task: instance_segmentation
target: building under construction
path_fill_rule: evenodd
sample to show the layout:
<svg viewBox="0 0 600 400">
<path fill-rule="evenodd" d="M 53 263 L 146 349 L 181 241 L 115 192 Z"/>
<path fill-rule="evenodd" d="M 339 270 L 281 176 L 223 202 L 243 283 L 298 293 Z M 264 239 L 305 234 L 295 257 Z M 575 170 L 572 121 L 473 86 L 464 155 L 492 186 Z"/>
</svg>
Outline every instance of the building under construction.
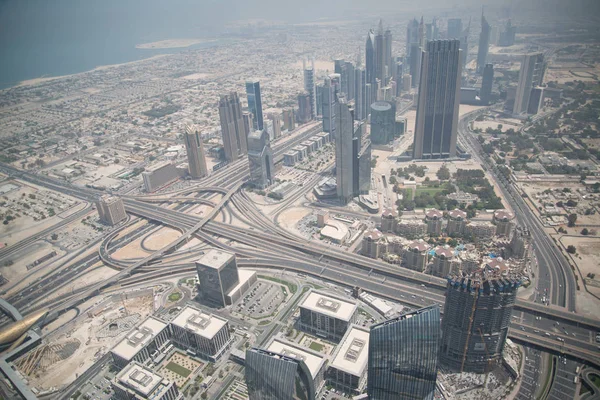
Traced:
<svg viewBox="0 0 600 400">
<path fill-rule="evenodd" d="M 482 373 L 489 372 L 494 364 L 501 361 L 503 348 L 507 337 L 511 314 L 515 302 L 520 280 L 513 278 L 497 277 L 491 278 L 478 274 L 474 274 L 468 277 L 454 278 L 448 278 L 446 299 L 442 327 L 443 334 L 440 360 L 442 364 L 454 371 Z"/>
</svg>

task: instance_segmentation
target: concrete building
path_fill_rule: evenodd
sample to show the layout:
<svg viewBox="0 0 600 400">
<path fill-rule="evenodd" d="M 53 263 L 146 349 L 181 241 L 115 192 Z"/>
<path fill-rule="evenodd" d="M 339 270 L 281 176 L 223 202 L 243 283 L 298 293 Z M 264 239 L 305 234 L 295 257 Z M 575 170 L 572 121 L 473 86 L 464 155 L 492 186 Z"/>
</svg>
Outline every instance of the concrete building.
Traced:
<svg viewBox="0 0 600 400">
<path fill-rule="evenodd" d="M 446 38 L 449 39 L 460 39 L 462 36 L 463 31 L 462 24 L 462 20 L 459 18 L 450 18 L 447 22 L 447 33 Z"/>
<path fill-rule="evenodd" d="M 317 213 L 317 225 L 318 227 L 323 228 L 329 219 L 329 212 L 325 210 L 318 210 Z"/>
<path fill-rule="evenodd" d="M 289 151 L 285 153 L 284 154 L 283 162 L 285 166 L 293 166 L 299 161 L 300 161 L 298 152 L 296 151 Z"/>
<path fill-rule="evenodd" d="M 489 45 L 491 32 L 491 27 L 484 16 L 482 11 L 481 22 L 481 32 L 479 38 L 476 72 L 480 75 L 482 73 L 487 59 L 489 49 Z"/>
<path fill-rule="evenodd" d="M 480 100 L 483 105 L 489 105 L 491 97 L 493 83 L 494 77 L 494 69 L 493 64 L 487 63 L 484 68 L 483 73 L 482 84 L 480 92 Z"/>
<path fill-rule="evenodd" d="M 287 108 L 285 109 L 284 109 L 282 114 L 283 122 L 283 129 L 288 131 L 289 132 L 293 131 L 295 129 L 296 125 L 295 118 L 295 114 L 293 108 Z"/>
<path fill-rule="evenodd" d="M 335 104 L 335 112 L 336 120 L 335 124 L 337 129 L 336 135 L 334 135 L 336 141 L 335 152 L 337 194 L 339 199 L 342 204 L 348 203 L 355 195 L 354 188 L 354 169 L 355 159 L 353 150 L 354 128 L 353 119 L 347 104 L 339 102 Z"/>
<path fill-rule="evenodd" d="M 247 81 L 245 85 L 248 103 L 248 111 L 252 114 L 253 118 L 253 122 L 251 131 L 262 130 L 264 129 L 263 117 L 262 104 L 260 84 L 258 81 Z"/>
<path fill-rule="evenodd" d="M 500 236 L 510 237 L 510 235 L 514 226 L 514 221 L 515 215 L 507 210 L 495 210 L 493 217 L 493 222 L 496 226 L 496 230 L 495 235 Z"/>
<path fill-rule="evenodd" d="M 402 265 L 407 268 L 420 272 L 425 271 L 427 265 L 428 257 L 428 251 L 429 247 L 427 243 L 422 240 L 418 240 L 411 243 L 407 248 L 403 255 Z"/>
<path fill-rule="evenodd" d="M 303 61 L 304 81 L 304 90 L 308 93 L 309 97 L 311 113 L 311 119 L 316 119 L 318 114 L 317 109 L 317 102 L 318 104 L 317 96 L 315 74 L 314 60 L 311 61 L 311 65 L 309 66 L 306 65 L 306 60 Z"/>
<path fill-rule="evenodd" d="M 314 335 L 332 340 L 337 342 L 341 340 L 349 326 L 356 322 L 358 307 L 356 302 L 331 294 L 314 290 L 310 290 L 300 304 L 300 317 L 299 324 L 300 328 Z"/>
<path fill-rule="evenodd" d="M 111 349 L 111 354 L 114 364 L 119 368 L 125 368 L 131 361 L 144 364 L 151 359 L 151 355 L 157 350 L 161 350 L 166 345 L 169 340 L 168 324 L 152 316 L 149 317 L 132 330 L 119 342 Z"/>
<path fill-rule="evenodd" d="M 355 325 L 351 325 L 337 347 L 327 372 L 327 378 L 328 384 L 337 390 L 346 393 L 358 394 L 362 392 L 366 385 L 369 342 L 369 329 Z"/>
<path fill-rule="evenodd" d="M 512 279 L 488 279 L 475 276 L 461 278 L 449 279 L 448 283 L 442 328 L 442 341 L 440 357 L 440 361 L 453 371 L 483 373 L 487 371 L 490 363 L 499 363 L 502 358 L 502 353 L 506 340 L 512 311 L 520 282 Z"/>
<path fill-rule="evenodd" d="M 221 95 L 219 102 L 219 112 L 222 136 L 226 161 L 231 162 L 237 160 L 240 156 L 244 156 L 247 152 L 247 136 L 251 125 L 248 119 L 245 123 L 238 94 L 234 91 L 226 95 Z"/>
<path fill-rule="evenodd" d="M 248 156 L 250 175 L 250 181 L 256 186 L 260 188 L 264 188 L 272 184 L 274 179 L 275 170 L 272 151 L 269 138 L 265 129 L 260 131 L 256 131 L 249 135 L 248 140 Z"/>
<path fill-rule="evenodd" d="M 378 229 L 373 229 L 373 230 L 366 232 L 363 237 L 361 254 L 368 257 L 375 259 L 379 258 L 385 251 L 385 245 L 382 243 L 384 239 L 383 235 Z"/>
<path fill-rule="evenodd" d="M 323 127 L 323 131 L 329 133 L 331 140 L 335 140 L 336 136 L 336 112 L 337 108 L 336 105 L 337 99 L 334 85 L 330 77 L 326 77 L 324 83 L 321 100 L 322 100 Z"/>
<path fill-rule="evenodd" d="M 387 144 L 395 138 L 396 134 L 395 124 L 396 122 L 396 104 L 388 101 L 379 101 L 371 104 L 370 132 L 370 136 L 372 144 Z"/>
<path fill-rule="evenodd" d="M 431 209 L 426 212 L 425 221 L 427 225 L 427 234 L 434 236 L 439 236 L 442 230 L 443 214 L 440 210 Z"/>
<path fill-rule="evenodd" d="M 173 334 L 172 339 L 178 346 L 203 358 L 214 362 L 222 358 L 229 349 L 232 341 L 230 335 L 228 321 L 215 315 L 209 314 L 187 304 L 171 322 L 170 326 Z"/>
<path fill-rule="evenodd" d="M 502 31 L 499 32 L 498 46 L 510 46 L 514 45 L 516 36 L 517 27 L 512 25 L 511 19 L 508 19 L 506 24 Z"/>
<path fill-rule="evenodd" d="M 145 192 L 151 193 L 177 180 L 180 177 L 174 164 L 165 161 L 157 163 L 146 168 L 146 169 L 142 174 Z"/>
<path fill-rule="evenodd" d="M 532 240 L 530 231 L 526 228 L 522 227 L 517 227 L 512 237 L 510 244 L 510 256 L 514 258 L 521 259 L 525 259 L 531 246 L 531 242 Z"/>
<path fill-rule="evenodd" d="M 472 221 L 465 225 L 465 232 L 467 235 L 471 235 L 477 240 L 485 240 L 493 238 L 495 234 L 497 229 L 495 225 L 488 221 Z"/>
<path fill-rule="evenodd" d="M 188 161 L 188 171 L 190 176 L 195 179 L 205 177 L 208 173 L 204 151 L 204 147 L 201 135 L 199 131 L 191 126 L 187 124 L 184 135 L 184 138 Z"/>
<path fill-rule="evenodd" d="M 227 304 L 232 304 L 236 303 L 239 299 L 243 297 L 246 292 L 257 282 L 257 276 L 256 271 L 246 270 L 248 269 L 239 269 L 238 271 L 239 283 L 230 290 L 227 295 L 225 299 Z"/>
<path fill-rule="evenodd" d="M 175 383 L 165 378 L 139 363 L 132 362 L 116 375 L 111 382 L 111 386 L 114 392 L 114 398 L 118 400 L 178 400 L 183 399 L 183 395 L 179 392 Z"/>
<path fill-rule="evenodd" d="M 425 234 L 427 230 L 427 226 L 422 219 L 413 219 L 403 218 L 398 220 L 396 227 L 396 233 L 400 235 L 406 236 L 410 236 L 414 237 L 421 236 Z"/>
<path fill-rule="evenodd" d="M 350 233 L 346 225 L 340 221 L 333 219 L 329 219 L 325 222 L 325 226 L 320 230 L 320 235 L 324 238 L 329 240 L 337 244 L 344 244 L 350 237 Z"/>
<path fill-rule="evenodd" d="M 273 130 L 273 135 L 274 139 L 278 139 L 281 135 L 281 115 L 276 113 L 269 113 L 268 117 L 272 124 Z"/>
<path fill-rule="evenodd" d="M 127 219 L 127 216 L 122 199 L 116 196 L 108 195 L 103 195 L 96 203 L 97 208 L 100 220 L 104 223 L 113 226 Z"/>
<path fill-rule="evenodd" d="M 460 263 L 460 268 L 463 274 L 470 274 L 474 272 L 479 269 L 482 263 L 482 259 L 481 254 L 475 251 L 461 251 L 458 256 L 458 260 Z"/>
<path fill-rule="evenodd" d="M 452 274 L 456 273 L 453 267 L 458 267 L 458 263 L 454 261 L 454 253 L 452 249 L 448 246 L 438 246 L 434 251 L 434 255 L 432 261 L 432 266 L 431 271 L 432 275 L 443 278 L 447 277 Z"/>
<path fill-rule="evenodd" d="M 387 209 L 382 213 L 381 220 L 381 231 L 385 233 L 391 233 L 396 232 L 397 226 L 397 212 L 392 209 Z"/>
<path fill-rule="evenodd" d="M 513 114 L 518 115 L 528 112 L 531 98 L 532 90 L 542 85 L 545 69 L 544 54 L 540 52 L 538 53 L 524 55 L 521 64 L 513 109 Z"/>
<path fill-rule="evenodd" d="M 449 236 L 461 235 L 465 232 L 465 228 L 467 223 L 467 213 L 459 209 L 455 209 L 448 212 L 448 221 L 446 231 Z"/>
<path fill-rule="evenodd" d="M 219 250 L 211 249 L 195 262 L 200 283 L 199 296 L 205 301 L 220 307 L 225 307 L 228 303 L 226 297 L 229 292 L 238 285 L 240 281 L 238 273 L 236 259 L 234 254 Z"/>
<path fill-rule="evenodd" d="M 427 47 L 423 55 L 423 64 L 421 68 L 422 81 L 419 87 L 419 93 L 415 128 L 413 156 L 414 159 L 428 159 L 451 158 L 456 157 L 456 145 L 461 75 L 460 44 L 458 40 L 442 40 L 428 42 Z"/>
<path fill-rule="evenodd" d="M 308 122 L 312 119 L 311 114 L 310 98 L 308 93 L 301 93 L 297 95 L 298 105 L 298 123 L 303 124 Z"/>
</svg>

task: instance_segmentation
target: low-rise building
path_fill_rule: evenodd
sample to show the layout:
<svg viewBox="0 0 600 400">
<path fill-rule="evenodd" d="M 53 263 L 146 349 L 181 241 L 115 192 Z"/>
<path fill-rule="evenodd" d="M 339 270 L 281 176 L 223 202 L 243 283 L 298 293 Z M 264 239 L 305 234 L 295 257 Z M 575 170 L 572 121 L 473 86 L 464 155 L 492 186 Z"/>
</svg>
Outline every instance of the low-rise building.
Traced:
<svg viewBox="0 0 600 400">
<path fill-rule="evenodd" d="M 300 317 L 299 324 L 302 329 L 312 334 L 335 341 L 339 341 L 344 335 L 349 325 L 356 322 L 358 307 L 356 302 L 331 294 L 314 290 L 310 290 L 300 304 Z"/>
<path fill-rule="evenodd" d="M 119 368 L 123 368 L 128 364 L 133 361 L 145 364 L 151 357 L 152 353 L 163 348 L 169 340 L 169 335 L 168 324 L 152 316 L 149 317 L 127 334 L 125 338 L 112 348 L 111 354 L 114 364 Z"/>
<path fill-rule="evenodd" d="M 183 399 L 183 395 L 179 392 L 175 383 L 165 378 L 146 367 L 136 362 L 132 362 L 119 372 L 111 382 L 111 386 L 114 392 L 114 398 L 118 400 L 178 400 Z"/>
<path fill-rule="evenodd" d="M 359 394 L 366 387 L 369 343 L 369 329 L 355 325 L 352 325 L 338 346 L 327 371 L 328 384 L 338 390 L 347 393 Z"/>
</svg>

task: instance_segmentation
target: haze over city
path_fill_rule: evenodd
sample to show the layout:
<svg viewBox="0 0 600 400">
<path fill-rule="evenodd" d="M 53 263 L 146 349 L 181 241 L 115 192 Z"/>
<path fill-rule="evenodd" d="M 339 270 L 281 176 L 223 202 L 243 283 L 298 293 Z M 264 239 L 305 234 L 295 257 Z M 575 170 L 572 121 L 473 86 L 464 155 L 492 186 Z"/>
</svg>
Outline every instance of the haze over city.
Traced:
<svg viewBox="0 0 600 400">
<path fill-rule="evenodd" d="M 0 399 L 158 399 L 289 400 L 506 399 L 594 399 L 600 397 L 600 169 L 600 69 L 600 3 L 593 1 L 338 1 L 114 1 L 0 1 Z"/>
</svg>

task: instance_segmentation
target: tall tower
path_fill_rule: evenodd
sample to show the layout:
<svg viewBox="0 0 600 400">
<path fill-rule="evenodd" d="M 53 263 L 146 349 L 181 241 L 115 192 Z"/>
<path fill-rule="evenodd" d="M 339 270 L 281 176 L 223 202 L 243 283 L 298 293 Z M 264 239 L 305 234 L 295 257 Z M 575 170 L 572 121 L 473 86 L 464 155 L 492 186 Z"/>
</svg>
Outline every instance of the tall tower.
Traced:
<svg viewBox="0 0 600 400">
<path fill-rule="evenodd" d="M 263 119 L 262 103 L 261 96 L 260 83 L 257 81 L 246 81 L 246 92 L 248 100 L 248 106 L 249 112 L 251 112 L 253 116 L 253 130 L 261 130 L 264 128 Z"/>
<path fill-rule="evenodd" d="M 348 105 L 341 101 L 334 104 L 336 112 L 335 119 L 336 130 L 335 141 L 335 151 L 336 157 L 335 161 L 336 167 L 337 194 L 342 204 L 346 204 L 353 198 L 354 190 L 354 155 L 353 148 L 354 128 L 353 118 Z"/>
<path fill-rule="evenodd" d="M 482 10 L 481 25 L 481 33 L 479 39 L 479 44 L 477 58 L 477 62 L 476 73 L 481 74 L 485 65 L 489 49 L 489 43 L 490 39 L 491 27 L 484 16 Z"/>
<path fill-rule="evenodd" d="M 418 399 L 433 400 L 436 386 L 437 366 L 440 338 L 440 311 L 439 306 L 433 305 L 372 326 L 370 330 L 368 362 L 368 378 L 367 391 L 370 399 L 383 400 L 410 399 Z"/>
<path fill-rule="evenodd" d="M 482 85 L 480 93 L 480 99 L 484 105 L 488 105 L 490 100 L 492 89 L 494 75 L 494 71 L 493 64 L 489 63 L 484 66 L 483 74 Z"/>
<path fill-rule="evenodd" d="M 460 42 L 460 47 L 462 51 L 462 59 L 461 57 L 463 69 L 464 67 L 465 69 L 468 61 L 469 42 L 468 39 L 469 39 L 471 23 L 471 19 L 469 19 L 469 22 L 467 26 L 460 39 L 461 43 Z"/>
<path fill-rule="evenodd" d="M 543 53 L 534 53 L 523 56 L 521 65 L 513 110 L 513 114 L 519 114 L 526 113 L 529 107 L 532 91 L 536 87 L 542 84 L 545 70 L 544 57 Z"/>
<path fill-rule="evenodd" d="M 336 106 L 335 108 L 336 101 L 335 88 L 330 78 L 329 77 L 325 79 L 322 95 L 322 103 L 323 125 L 323 131 L 330 133 L 330 140 L 334 139 L 336 135 Z"/>
<path fill-rule="evenodd" d="M 406 53 L 406 57 L 410 57 L 412 49 L 412 45 L 416 44 L 418 49 L 419 43 L 419 38 L 418 40 L 419 30 L 419 24 L 417 20 L 413 18 L 407 25 L 407 32 Z"/>
<path fill-rule="evenodd" d="M 386 77 L 386 61 L 385 57 L 386 49 L 382 19 L 379 22 L 377 34 L 375 37 L 375 60 L 376 74 L 376 78 L 380 80 L 382 85 L 386 84 L 385 83 Z"/>
<path fill-rule="evenodd" d="M 201 178 L 207 175 L 207 168 L 202 139 L 200 132 L 189 125 L 187 125 L 184 132 L 185 143 L 188 161 L 188 167 L 190 176 L 195 179 Z"/>
<path fill-rule="evenodd" d="M 387 29 L 384 34 L 384 60 L 386 69 L 385 73 L 388 80 L 392 76 L 394 65 L 394 61 L 392 57 L 392 34 L 390 29 Z M 388 83 L 386 80 L 386 84 Z"/>
<path fill-rule="evenodd" d="M 451 158 L 456 156 L 456 145 L 461 73 L 460 46 L 459 40 L 440 40 L 428 42 L 423 55 L 421 69 L 421 79 L 419 87 L 419 91 L 413 150 L 413 159 L 428 159 Z"/>
<path fill-rule="evenodd" d="M 418 42 L 419 46 L 423 48 L 425 45 L 426 38 L 424 20 L 422 15 L 419 25 L 418 32 Z"/>
<path fill-rule="evenodd" d="M 448 280 L 446 298 L 442 328 L 443 333 L 442 338 L 440 359 L 442 363 L 456 371 L 482 373 L 488 371 L 491 363 L 496 363 L 500 361 L 507 336 L 512 311 L 520 282 L 509 278 L 486 278 L 485 276 L 473 275 L 472 276 Z"/>
<path fill-rule="evenodd" d="M 462 26 L 462 20 L 459 18 L 453 18 L 448 20 L 447 25 L 447 39 L 460 39 L 462 36 L 463 31 Z"/>
<path fill-rule="evenodd" d="M 274 168 L 273 153 L 270 145 L 269 136 L 265 129 L 261 131 L 255 131 L 248 136 L 248 156 L 250 175 L 250 181 L 259 188 L 264 188 L 273 183 L 275 169 Z"/>
<path fill-rule="evenodd" d="M 226 160 L 230 162 L 234 161 L 239 157 L 247 154 L 247 136 L 239 97 L 236 92 L 232 92 L 226 95 L 221 95 L 219 103 L 219 112 L 223 143 Z"/>
<path fill-rule="evenodd" d="M 367 115 L 366 107 L 368 102 L 366 96 L 366 71 L 362 68 L 361 61 L 361 55 L 360 48 L 359 46 L 356 66 L 354 70 L 354 80 L 355 114 L 355 120 L 361 120 L 366 119 Z"/>
<path fill-rule="evenodd" d="M 368 33 L 366 41 L 365 54 L 365 63 L 366 75 L 367 83 L 375 84 L 377 76 L 376 75 L 376 55 L 375 51 L 376 47 L 375 42 L 375 36 L 372 28 Z"/>
<path fill-rule="evenodd" d="M 306 62 L 307 61 L 303 61 L 304 79 L 304 90 L 308 93 L 310 101 L 311 113 L 311 119 L 316 119 L 317 113 L 317 103 L 315 75 L 314 58 L 311 62 L 311 65 L 307 67 Z"/>
</svg>

